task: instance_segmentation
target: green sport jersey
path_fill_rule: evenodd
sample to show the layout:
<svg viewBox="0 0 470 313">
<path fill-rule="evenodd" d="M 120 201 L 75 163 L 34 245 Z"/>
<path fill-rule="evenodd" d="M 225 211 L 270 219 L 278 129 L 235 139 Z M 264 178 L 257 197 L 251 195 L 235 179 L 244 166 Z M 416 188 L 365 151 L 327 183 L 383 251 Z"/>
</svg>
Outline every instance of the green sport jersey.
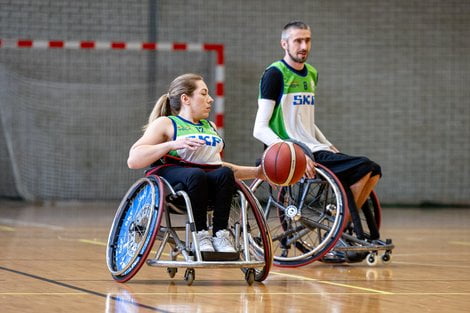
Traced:
<svg viewBox="0 0 470 313">
<path fill-rule="evenodd" d="M 296 71 L 281 60 L 273 63 L 267 69 L 274 67 L 280 71 L 282 75 L 283 85 L 282 90 L 277 98 L 274 110 L 270 120 L 269 125 L 273 132 L 282 139 L 294 139 L 305 143 L 313 152 L 321 150 L 330 150 L 327 144 L 320 142 L 316 133 L 315 120 L 315 92 L 318 79 L 317 70 L 309 64 L 305 63 L 306 71 L 301 72 Z"/>
<path fill-rule="evenodd" d="M 224 145 L 223 139 L 219 136 L 217 132 L 207 120 L 202 120 L 197 124 L 190 122 L 179 116 L 168 116 L 173 123 L 174 129 L 174 140 L 181 137 L 196 138 L 205 141 L 204 145 L 194 150 L 186 149 L 172 150 L 167 154 L 178 157 L 186 161 L 199 164 L 204 164 L 217 165 L 222 164 L 220 153 L 223 149 Z"/>
</svg>

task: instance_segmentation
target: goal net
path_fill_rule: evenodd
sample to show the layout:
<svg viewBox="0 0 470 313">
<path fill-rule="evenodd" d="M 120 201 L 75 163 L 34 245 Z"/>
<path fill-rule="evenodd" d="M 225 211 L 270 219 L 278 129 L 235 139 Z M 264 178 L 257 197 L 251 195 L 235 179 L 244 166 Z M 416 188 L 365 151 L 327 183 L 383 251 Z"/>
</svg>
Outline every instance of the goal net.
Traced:
<svg viewBox="0 0 470 313">
<path fill-rule="evenodd" d="M 159 51 L 98 49 L 54 49 L 49 47 L 9 48 L 2 46 L 0 50 L 0 173 L 0 196 L 52 200 L 100 200 L 120 198 L 134 180 L 143 175 L 143 170 L 128 170 L 126 162 L 129 148 L 142 134 L 141 128 L 147 121 L 148 115 L 158 97 L 167 91 L 169 83 L 178 75 L 188 72 L 202 74 L 214 95 L 216 58 L 215 53 L 206 51 Z"/>
</svg>

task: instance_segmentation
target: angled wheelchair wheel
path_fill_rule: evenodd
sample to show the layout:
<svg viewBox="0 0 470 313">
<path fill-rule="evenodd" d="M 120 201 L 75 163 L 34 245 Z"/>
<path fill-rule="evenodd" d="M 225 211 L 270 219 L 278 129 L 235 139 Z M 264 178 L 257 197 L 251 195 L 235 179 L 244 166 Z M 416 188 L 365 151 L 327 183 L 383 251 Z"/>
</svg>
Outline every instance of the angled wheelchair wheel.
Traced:
<svg viewBox="0 0 470 313">
<path fill-rule="evenodd" d="M 259 203 L 250 190 L 243 182 L 237 180 L 237 191 L 232 200 L 232 204 L 229 219 L 229 225 L 230 231 L 234 234 L 238 234 L 239 242 L 241 249 L 240 257 L 245 261 L 260 261 L 265 262 L 263 266 L 252 268 L 242 268 L 248 282 L 252 277 L 256 281 L 260 282 L 266 279 L 273 263 L 272 244 L 270 234 Z M 244 226 L 242 211 L 242 206 L 246 206 L 246 229 Z M 243 236 L 245 229 L 247 233 L 247 237 L 246 246 Z"/>
<path fill-rule="evenodd" d="M 106 259 L 108 268 L 113 278 L 119 282 L 125 282 L 134 277 L 146 260 L 147 257 L 152 248 L 161 221 L 163 204 L 163 186 L 160 178 L 156 176 L 151 176 L 139 179 L 128 191 L 121 202 L 114 219 L 108 239 Z"/>
<path fill-rule="evenodd" d="M 317 165 L 315 179 L 303 179 L 294 185 L 280 188 L 270 185 L 266 182 L 255 181 L 251 188 L 257 198 L 267 199 L 262 205 L 265 217 L 269 227 L 273 242 L 274 264 L 278 266 L 291 267 L 303 266 L 321 258 L 325 254 L 332 249 L 340 238 L 347 219 L 347 206 L 346 193 L 336 176 L 323 166 Z"/>
</svg>

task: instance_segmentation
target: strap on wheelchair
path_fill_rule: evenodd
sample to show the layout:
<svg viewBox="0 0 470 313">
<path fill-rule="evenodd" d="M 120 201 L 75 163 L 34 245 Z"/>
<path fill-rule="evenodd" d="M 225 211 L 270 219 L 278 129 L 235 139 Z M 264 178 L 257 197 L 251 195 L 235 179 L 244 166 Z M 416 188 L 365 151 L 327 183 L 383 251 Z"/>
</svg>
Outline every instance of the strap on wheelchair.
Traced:
<svg viewBox="0 0 470 313">
<path fill-rule="evenodd" d="M 208 171 L 221 167 L 221 165 L 199 164 L 186 161 L 180 158 L 168 155 L 165 155 L 159 160 L 153 163 L 150 168 L 145 171 L 145 176 L 154 175 L 158 175 L 158 171 L 164 167 L 173 166 L 194 167 L 202 169 Z"/>
<path fill-rule="evenodd" d="M 349 211 L 351 216 L 353 227 L 355 233 L 357 238 L 361 240 L 364 239 L 364 232 L 359 214 L 356 206 L 355 203 L 354 197 L 350 189 L 351 188 L 345 188 L 346 193 L 349 206 Z"/>
<path fill-rule="evenodd" d="M 363 212 L 369 229 L 370 237 L 371 240 L 375 240 L 380 239 L 380 233 L 374 216 L 372 212 L 372 209 L 369 204 L 367 200 L 363 205 L 362 210 Z"/>
</svg>

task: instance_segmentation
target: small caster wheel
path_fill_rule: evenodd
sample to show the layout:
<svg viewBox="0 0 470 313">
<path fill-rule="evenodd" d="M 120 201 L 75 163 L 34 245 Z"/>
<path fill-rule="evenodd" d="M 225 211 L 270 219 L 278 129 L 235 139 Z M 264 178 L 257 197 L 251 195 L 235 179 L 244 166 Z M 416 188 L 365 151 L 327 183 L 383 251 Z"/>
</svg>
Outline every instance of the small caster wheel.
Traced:
<svg viewBox="0 0 470 313">
<path fill-rule="evenodd" d="M 388 252 L 387 252 L 383 254 L 381 258 L 382 258 L 382 262 L 385 264 L 387 264 L 391 263 L 392 255 Z"/>
<path fill-rule="evenodd" d="M 177 268 L 167 268 L 167 273 L 169 274 L 170 278 L 174 278 L 177 272 Z"/>
<path fill-rule="evenodd" d="M 378 262 L 377 254 L 376 252 L 373 252 L 369 253 L 366 260 L 367 260 L 367 264 L 370 266 L 376 266 Z"/>
<path fill-rule="evenodd" d="M 252 268 L 250 268 L 246 270 L 245 275 L 245 279 L 249 286 L 251 286 L 255 280 L 255 270 Z"/>
<path fill-rule="evenodd" d="M 187 268 L 184 275 L 184 279 L 189 287 L 190 286 L 191 286 L 195 278 L 195 270 L 192 268 Z"/>
</svg>

